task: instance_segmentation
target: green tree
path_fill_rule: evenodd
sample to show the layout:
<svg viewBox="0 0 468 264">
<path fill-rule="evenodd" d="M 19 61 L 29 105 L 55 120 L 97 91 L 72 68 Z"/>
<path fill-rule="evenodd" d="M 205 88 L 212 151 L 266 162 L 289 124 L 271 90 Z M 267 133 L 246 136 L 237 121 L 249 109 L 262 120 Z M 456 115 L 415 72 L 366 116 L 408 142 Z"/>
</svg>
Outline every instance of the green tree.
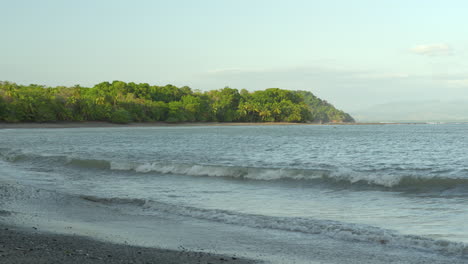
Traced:
<svg viewBox="0 0 468 264">
<path fill-rule="evenodd" d="M 182 102 L 178 101 L 173 101 L 168 103 L 168 108 L 169 110 L 168 115 L 167 122 L 183 122 L 187 120 L 185 114 L 185 110 Z"/>
<path fill-rule="evenodd" d="M 233 89 L 226 86 L 225 88 L 208 92 L 208 96 L 211 100 L 211 106 L 213 114 L 215 121 L 225 122 L 229 122 L 233 121 L 237 119 L 237 112 L 239 103 L 241 98 L 239 93 L 237 89 Z"/>
<path fill-rule="evenodd" d="M 179 122 L 215 121 L 224 122 L 238 121 L 244 122 L 355 122 L 349 114 L 337 109 L 329 103 L 306 91 L 293 91 L 276 88 L 272 88 L 261 91 L 250 92 L 244 89 L 240 91 L 227 87 L 222 89 L 205 92 L 192 91 L 190 87 L 185 86 L 180 88 L 172 85 L 158 86 L 152 86 L 146 83 L 137 84 L 132 82 L 113 81 L 112 83 L 102 82 L 91 88 L 83 87 L 76 85 L 72 87 L 48 87 L 32 84 L 26 86 L 8 82 L 0 82 L 0 121 L 11 122 L 99 121 L 124 122 L 139 122 L 156 121 Z"/>
<path fill-rule="evenodd" d="M 131 118 L 130 114 L 127 110 L 123 109 L 118 109 L 114 111 L 113 111 L 110 118 L 110 122 L 115 123 L 122 124 L 126 124 L 131 122 Z"/>
</svg>

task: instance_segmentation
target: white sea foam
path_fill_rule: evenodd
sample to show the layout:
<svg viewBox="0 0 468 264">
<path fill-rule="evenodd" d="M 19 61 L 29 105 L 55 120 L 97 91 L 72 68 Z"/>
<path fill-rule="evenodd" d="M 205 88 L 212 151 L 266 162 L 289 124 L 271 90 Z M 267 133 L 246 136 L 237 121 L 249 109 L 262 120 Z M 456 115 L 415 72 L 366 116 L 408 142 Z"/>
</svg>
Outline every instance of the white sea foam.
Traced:
<svg viewBox="0 0 468 264">
<path fill-rule="evenodd" d="M 446 172 L 434 174 L 423 173 L 415 174 L 405 174 L 382 170 L 378 171 L 354 171 L 348 168 L 312 169 L 277 168 L 267 168 L 232 166 L 227 166 L 165 162 L 149 162 L 145 163 L 117 160 L 86 159 L 67 156 L 30 153 L 21 151 L 6 149 L 0 149 L 0 158 L 9 162 L 36 161 L 40 161 L 44 163 L 54 163 L 54 165 L 68 165 L 80 168 L 91 169 L 107 169 L 125 171 L 133 171 L 139 173 L 154 173 L 195 176 L 228 177 L 242 179 L 270 181 L 277 180 L 324 180 L 330 183 L 335 183 L 362 184 L 379 186 L 389 188 L 400 187 L 424 186 L 429 188 L 442 186 L 451 187 L 468 184 L 468 177 L 459 176 L 467 173 L 461 172 Z"/>
<path fill-rule="evenodd" d="M 249 179 L 256 180 L 268 180 L 291 179 L 299 180 L 310 179 L 317 179 L 323 177 L 327 172 L 323 170 L 305 170 L 293 169 L 271 168 L 255 168 L 247 167 L 225 166 L 199 165 L 197 164 L 155 163 L 133 164 L 127 163 L 111 163 L 111 169 L 120 170 L 133 170 L 140 173 L 145 173 L 156 172 L 166 174 L 173 174 L 197 176 L 226 177 Z"/>
<path fill-rule="evenodd" d="M 310 234 L 321 234 L 336 239 L 348 241 L 356 241 L 386 245 L 396 247 L 406 247 L 429 251 L 434 251 L 445 254 L 466 257 L 468 253 L 468 246 L 460 242 L 454 242 L 443 240 L 436 240 L 420 236 L 408 235 L 403 235 L 394 231 L 366 225 L 361 225 L 335 221 L 296 217 L 279 217 L 260 215 L 255 215 L 216 209 L 205 209 L 188 206 L 184 206 L 149 200 L 141 199 L 103 198 L 88 196 L 84 196 L 83 199 L 93 202 L 100 203 L 110 206 L 116 206 L 132 204 L 137 206 L 142 210 L 138 213 L 149 214 L 157 214 L 164 213 L 218 222 L 255 228 L 280 230 Z"/>
<path fill-rule="evenodd" d="M 223 177 L 228 177 L 241 179 L 260 180 L 268 181 L 277 180 L 325 180 L 332 183 L 337 182 L 353 184 L 363 184 L 380 186 L 390 188 L 405 184 L 405 187 L 417 186 L 429 186 L 439 187 L 444 184 L 449 187 L 459 184 L 468 184 L 468 179 L 461 177 L 453 176 L 415 175 L 410 175 L 394 174 L 386 172 L 358 172 L 344 168 L 340 168 L 332 170 L 314 169 L 267 168 L 261 168 L 230 166 L 217 166 L 209 165 L 189 164 L 167 163 L 160 162 L 137 164 L 139 163 L 112 162 L 110 168 L 114 170 L 132 170 L 139 173 L 154 173 L 196 176 Z"/>
<path fill-rule="evenodd" d="M 65 205 L 74 204 L 80 204 L 72 201 L 77 198 L 83 201 L 118 208 L 124 208 L 126 212 L 147 215 L 169 214 L 229 224 L 254 228 L 279 230 L 309 234 L 318 234 L 344 241 L 356 241 L 379 244 L 387 246 L 411 248 L 426 251 L 431 251 L 466 258 L 468 254 L 468 247 L 465 243 L 433 239 L 425 237 L 412 235 L 403 235 L 394 231 L 367 225 L 349 223 L 300 217 L 283 217 L 248 214 L 225 210 L 200 208 L 144 199 L 122 197 L 102 197 L 87 195 L 81 195 L 77 197 L 58 192 L 35 188 L 31 186 L 21 186 L 9 181 L 0 181 L 0 198 L 11 205 L 17 202 L 23 203 L 29 199 L 36 204 L 48 205 L 57 203 Z"/>
<path fill-rule="evenodd" d="M 358 173 L 354 171 L 342 168 L 334 172 L 327 177 L 334 180 L 341 181 L 347 181 L 351 183 L 364 182 L 371 184 L 378 185 L 386 187 L 392 187 L 398 185 L 401 181 L 403 177 L 402 175 L 395 175 L 379 173 Z"/>
</svg>

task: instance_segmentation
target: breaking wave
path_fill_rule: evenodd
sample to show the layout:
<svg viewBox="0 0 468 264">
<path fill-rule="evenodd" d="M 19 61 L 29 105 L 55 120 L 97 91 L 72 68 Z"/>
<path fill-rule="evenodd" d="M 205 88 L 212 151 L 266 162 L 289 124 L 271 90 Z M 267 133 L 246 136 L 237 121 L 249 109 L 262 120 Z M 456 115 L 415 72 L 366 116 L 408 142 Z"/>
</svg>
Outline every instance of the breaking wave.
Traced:
<svg viewBox="0 0 468 264">
<path fill-rule="evenodd" d="M 80 206 L 83 202 L 92 205 L 99 205 L 119 210 L 123 208 L 123 212 L 140 215 L 155 216 L 168 214 L 183 217 L 187 217 L 227 224 L 262 229 L 268 229 L 320 235 L 343 241 L 380 244 L 385 246 L 411 248 L 419 250 L 466 258 L 468 254 L 468 247 L 465 243 L 443 240 L 437 240 L 421 236 L 400 234 L 395 231 L 367 225 L 300 217 L 284 217 L 249 214 L 218 209 L 209 209 L 173 204 L 154 200 L 125 197 L 102 197 L 90 195 L 73 195 L 50 190 L 40 189 L 30 186 L 19 185 L 13 182 L 0 181 L 0 205 L 9 212 L 15 208 L 12 204 L 19 201 L 32 201 L 34 206 L 51 206 L 55 204 L 59 206 Z"/>
<path fill-rule="evenodd" d="M 371 186 L 385 188 L 397 188 L 424 190 L 434 189 L 439 190 L 468 186 L 468 178 L 462 173 L 445 172 L 435 173 L 421 172 L 417 174 L 394 173 L 390 171 L 368 171 L 362 172 L 350 170 L 345 168 L 321 169 L 270 168 L 210 165 L 167 162 L 157 162 L 141 163 L 135 162 L 77 158 L 68 156 L 36 154 L 0 149 L 0 158 L 5 161 L 14 163 L 21 162 L 43 163 L 50 168 L 50 162 L 55 166 L 67 166 L 82 169 L 95 169 L 121 171 L 128 171 L 145 174 L 165 174 L 195 176 L 222 177 L 241 179 L 264 181 L 290 180 L 332 184 L 360 186 Z"/>
<path fill-rule="evenodd" d="M 142 199 L 116 198 L 104 198 L 93 196 L 81 196 L 82 199 L 92 202 L 103 204 L 107 206 L 118 206 L 131 204 L 139 207 L 142 213 L 148 215 L 163 213 L 187 217 L 255 228 L 279 230 L 312 234 L 318 234 L 337 239 L 355 242 L 355 241 L 372 243 L 376 243 L 389 246 L 414 248 L 419 250 L 434 251 L 444 254 L 465 257 L 468 255 L 468 246 L 461 242 L 455 242 L 443 240 L 436 240 L 425 237 L 413 235 L 401 235 L 394 231 L 367 225 L 361 225 L 335 221 L 296 217 L 280 217 L 260 215 L 247 214 L 225 210 L 196 208 L 196 207 L 176 205 L 157 201 Z"/>
<path fill-rule="evenodd" d="M 374 185 L 391 188 L 392 187 L 427 187 L 434 186 L 439 188 L 444 187 L 448 188 L 468 184 L 468 178 L 419 175 L 394 175 L 383 172 L 376 172 L 372 173 L 366 172 L 359 172 L 343 169 L 332 170 L 312 169 L 269 168 L 260 168 L 229 166 L 221 166 L 190 164 L 164 163 L 146 163 L 142 164 L 128 163 L 113 163 L 112 161 L 110 168 L 114 170 L 130 170 L 141 173 L 146 173 L 155 172 L 165 174 L 172 174 L 196 176 L 226 177 L 255 180 L 263 180 L 267 181 L 278 180 L 320 180 L 329 182 Z"/>
</svg>

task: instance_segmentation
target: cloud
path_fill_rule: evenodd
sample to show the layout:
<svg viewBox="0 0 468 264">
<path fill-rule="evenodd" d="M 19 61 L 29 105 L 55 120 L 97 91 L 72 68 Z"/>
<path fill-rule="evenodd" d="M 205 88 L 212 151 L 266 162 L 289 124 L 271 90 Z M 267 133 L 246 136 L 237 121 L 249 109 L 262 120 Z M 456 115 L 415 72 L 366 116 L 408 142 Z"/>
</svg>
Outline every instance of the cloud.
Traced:
<svg viewBox="0 0 468 264">
<path fill-rule="evenodd" d="M 372 73 L 356 75 L 355 77 L 358 78 L 366 79 L 385 80 L 405 79 L 408 78 L 413 77 L 415 77 L 405 73 L 380 73 L 370 72 Z"/>
<path fill-rule="evenodd" d="M 346 111 L 361 109 L 371 105 L 399 100 L 430 100 L 435 99 L 446 100 L 459 99 L 468 100 L 466 90 L 468 83 L 468 70 L 460 69 L 456 72 L 440 74 L 430 73 L 423 73 L 419 74 L 397 70 L 370 68 L 351 67 L 340 65 L 304 65 L 302 66 L 262 67 L 222 67 L 208 71 L 200 72 L 189 85 L 194 88 L 203 90 L 218 89 L 227 86 L 239 89 L 256 90 L 275 87 L 294 90 L 305 90 L 313 92 L 317 96 L 330 102 L 337 107 Z"/>
<path fill-rule="evenodd" d="M 418 45 L 410 49 L 411 52 L 415 54 L 429 56 L 451 55 L 453 51 L 452 51 L 451 47 L 446 44 L 425 44 L 423 45 Z"/>
<path fill-rule="evenodd" d="M 461 79 L 457 80 L 449 80 L 446 82 L 450 85 L 452 85 L 458 87 L 464 87 L 462 88 L 468 87 L 468 79 Z"/>
<path fill-rule="evenodd" d="M 308 80 L 326 77 L 328 78 L 346 80 L 352 79 L 355 80 L 388 80 L 403 79 L 413 77 L 406 73 L 390 72 L 380 72 L 375 70 L 355 69 L 351 69 L 336 67 L 328 67 L 310 66 L 308 67 L 292 67 L 270 68 L 226 68 L 210 70 L 203 73 L 203 75 L 215 78 L 228 78 L 240 76 L 242 78 L 249 77 L 247 76 L 265 77 L 265 79 L 285 79 L 292 78 L 300 80 Z"/>
<path fill-rule="evenodd" d="M 433 77 L 438 80 L 453 80 L 468 79 L 468 72 L 458 72 L 454 73 L 447 73 L 434 75 Z"/>
<path fill-rule="evenodd" d="M 233 75 L 237 74 L 256 73 L 266 71 L 263 69 L 243 68 L 222 68 L 220 69 L 215 69 L 206 71 L 205 74 L 210 75 Z"/>
<path fill-rule="evenodd" d="M 468 72 L 464 71 L 466 72 L 451 73 L 447 74 L 442 74 L 431 76 L 434 80 L 444 84 L 448 84 L 451 87 L 460 87 L 464 88 L 468 87 Z"/>
<path fill-rule="evenodd" d="M 338 68 L 314 67 L 281 67 L 277 68 L 225 68 L 209 70 L 201 74 L 208 76 L 224 78 L 228 77 L 241 76 L 246 76 L 250 75 L 255 76 L 281 77 L 290 76 L 307 76 L 311 77 L 316 76 L 333 75 L 337 78 L 345 78 L 359 74 L 364 74 L 368 73 L 367 71 L 351 70 L 344 69 Z"/>
</svg>

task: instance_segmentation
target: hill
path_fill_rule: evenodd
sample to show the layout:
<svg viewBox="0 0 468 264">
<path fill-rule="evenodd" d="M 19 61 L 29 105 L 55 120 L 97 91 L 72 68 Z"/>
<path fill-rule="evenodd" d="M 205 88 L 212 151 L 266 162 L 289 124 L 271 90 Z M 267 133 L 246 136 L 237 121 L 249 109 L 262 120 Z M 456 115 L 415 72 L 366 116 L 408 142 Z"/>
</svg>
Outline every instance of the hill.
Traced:
<svg viewBox="0 0 468 264">
<path fill-rule="evenodd" d="M 0 82 L 0 121 L 9 122 L 46 122 L 69 121 L 106 121 L 116 123 L 160 121 L 167 122 L 313 122 L 319 123 L 330 122 L 355 122 L 351 116 L 307 91 L 293 91 L 275 88 L 252 92 L 226 87 L 222 89 L 203 92 L 193 90 L 186 86 L 180 88 L 172 85 L 158 86 L 145 83 L 127 83 L 120 81 L 100 83 L 91 88 L 78 86 L 70 87 L 47 87 L 33 84 L 25 86 L 9 82 Z"/>
</svg>

